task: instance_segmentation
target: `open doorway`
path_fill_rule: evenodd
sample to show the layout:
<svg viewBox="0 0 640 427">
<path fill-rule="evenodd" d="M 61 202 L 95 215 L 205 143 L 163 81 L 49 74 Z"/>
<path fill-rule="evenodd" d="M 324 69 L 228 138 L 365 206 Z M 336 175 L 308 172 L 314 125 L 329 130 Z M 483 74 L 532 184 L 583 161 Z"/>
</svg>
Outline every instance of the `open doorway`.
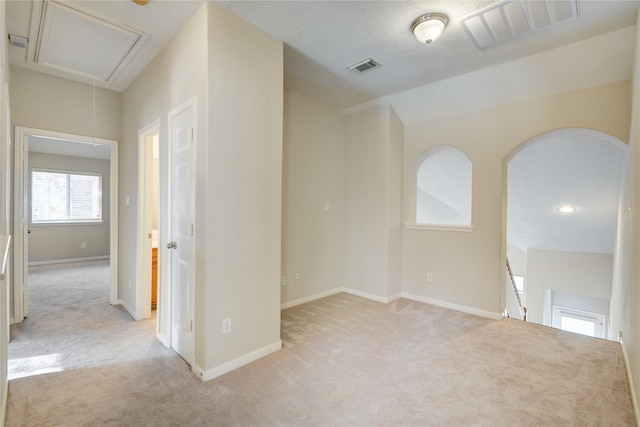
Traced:
<svg viewBox="0 0 640 427">
<path fill-rule="evenodd" d="M 12 323 L 21 323 L 28 314 L 29 302 L 29 265 L 42 265 L 86 261 L 108 260 L 109 302 L 114 305 L 118 303 L 117 283 L 118 213 L 117 207 L 118 177 L 118 145 L 116 141 L 44 130 L 16 127 L 15 150 L 15 176 L 14 267 L 14 285 L 12 291 Z"/>
<path fill-rule="evenodd" d="M 162 252 L 158 250 L 158 246 L 160 231 L 160 183 L 159 179 L 160 153 L 160 121 L 156 120 L 138 132 L 139 153 L 138 210 L 137 281 L 140 285 L 137 291 L 136 319 L 158 318 L 158 289 L 163 277 L 159 274 Z"/>
<path fill-rule="evenodd" d="M 508 268 L 505 292 L 505 307 L 510 317 L 521 318 L 526 306 L 526 320 L 547 326 L 554 327 L 602 338 L 615 339 L 608 332 L 610 305 L 621 181 L 626 145 L 610 135 L 587 129 L 562 129 L 541 134 L 522 144 L 507 157 L 506 185 L 507 209 L 506 251 Z"/>
</svg>

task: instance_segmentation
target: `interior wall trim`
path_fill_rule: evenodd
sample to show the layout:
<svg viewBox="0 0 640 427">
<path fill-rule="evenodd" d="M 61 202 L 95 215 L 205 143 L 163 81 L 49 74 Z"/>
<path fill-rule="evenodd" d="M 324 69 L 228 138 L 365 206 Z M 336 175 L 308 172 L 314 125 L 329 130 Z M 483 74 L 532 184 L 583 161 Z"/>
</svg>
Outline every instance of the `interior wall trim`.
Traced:
<svg viewBox="0 0 640 427">
<path fill-rule="evenodd" d="M 350 288 L 346 287 L 340 287 L 295 300 L 280 304 L 282 310 L 313 301 L 322 298 L 343 292 L 378 302 L 388 304 L 400 298 L 404 298 L 466 313 L 495 320 L 500 320 L 503 318 L 502 314 L 462 305 L 440 300 L 404 292 L 387 297 L 384 297 Z"/>
<path fill-rule="evenodd" d="M 195 363 L 193 363 L 191 369 L 194 374 L 203 381 L 209 381 L 241 367 L 264 357 L 281 349 L 283 341 L 279 340 L 275 342 L 222 364 L 208 370 L 204 370 Z"/>
<path fill-rule="evenodd" d="M 631 398 L 634 415 L 636 425 L 640 426 L 640 421 L 638 403 L 637 396 L 635 390 L 632 372 L 631 373 L 630 364 L 627 351 L 626 346 L 620 337 L 619 342 L 622 352 L 625 369 L 629 387 L 630 396 Z"/>
<path fill-rule="evenodd" d="M 495 320 L 501 320 L 503 317 L 501 313 L 496 313 L 476 308 L 453 303 L 436 299 L 403 292 L 401 296 L 408 299 L 454 310 L 470 314 Z"/>
<path fill-rule="evenodd" d="M 97 256 L 77 258 L 40 261 L 29 262 L 28 265 L 30 267 L 34 266 L 49 265 L 82 262 L 87 261 L 106 260 L 110 259 L 110 256 L 106 255 L 107 256 Z"/>
</svg>

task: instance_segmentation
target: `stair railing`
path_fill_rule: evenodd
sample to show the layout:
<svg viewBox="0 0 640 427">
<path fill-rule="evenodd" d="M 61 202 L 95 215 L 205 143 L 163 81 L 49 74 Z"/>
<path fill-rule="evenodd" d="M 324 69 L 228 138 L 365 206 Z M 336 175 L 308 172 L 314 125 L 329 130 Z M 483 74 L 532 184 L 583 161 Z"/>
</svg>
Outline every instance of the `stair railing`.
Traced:
<svg viewBox="0 0 640 427">
<path fill-rule="evenodd" d="M 511 267 L 508 258 L 506 260 L 506 265 L 510 281 L 514 291 L 523 320 L 526 321 L 527 319 L 527 311 L 526 307 L 523 306 L 515 281 Z"/>
</svg>

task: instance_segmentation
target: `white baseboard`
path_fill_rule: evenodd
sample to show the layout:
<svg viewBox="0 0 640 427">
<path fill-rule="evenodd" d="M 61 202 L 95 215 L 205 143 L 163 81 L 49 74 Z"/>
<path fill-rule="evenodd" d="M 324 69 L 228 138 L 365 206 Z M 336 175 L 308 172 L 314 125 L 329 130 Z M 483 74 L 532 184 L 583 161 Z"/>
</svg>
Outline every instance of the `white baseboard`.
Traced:
<svg viewBox="0 0 640 427">
<path fill-rule="evenodd" d="M 289 308 L 342 292 L 361 297 L 378 302 L 388 304 L 400 298 L 404 298 L 437 306 L 463 312 L 470 314 L 495 320 L 502 320 L 502 313 L 496 313 L 435 299 L 421 296 L 404 292 L 387 297 L 380 296 L 366 292 L 346 287 L 341 287 L 296 300 L 281 304 L 281 309 Z"/>
<path fill-rule="evenodd" d="M 495 320 L 501 320 L 503 316 L 499 313 L 496 313 L 475 308 L 461 305 L 440 300 L 403 292 L 401 295 L 404 298 L 437 306 L 462 312 Z"/>
<path fill-rule="evenodd" d="M 283 303 L 280 305 L 282 310 L 313 301 L 342 292 L 361 297 L 371 300 L 387 304 L 396 300 L 401 297 L 401 294 L 397 294 L 390 297 L 384 297 L 358 290 L 346 287 L 340 287 L 295 300 Z"/>
<path fill-rule="evenodd" d="M 387 304 L 398 298 L 399 296 L 388 297 L 384 297 L 358 290 L 346 287 L 342 288 L 341 287 L 341 291 L 349 294 L 361 297 L 378 302 L 382 303 Z"/>
<path fill-rule="evenodd" d="M 401 292 L 391 296 L 387 298 L 389 304 L 401 298 L 402 296 Z"/>
<path fill-rule="evenodd" d="M 333 295 L 338 293 L 343 292 L 343 288 L 335 288 L 333 289 L 316 294 L 306 297 L 286 302 L 281 304 L 281 309 L 289 308 L 309 302 L 322 298 Z"/>
<path fill-rule="evenodd" d="M 632 374 L 630 369 L 630 365 L 627 352 L 626 347 L 622 339 L 619 339 L 619 343 L 621 347 L 626 371 L 626 375 L 628 380 L 630 396 L 631 398 L 634 414 L 636 425 L 640 426 L 640 420 L 638 408 L 638 403 L 633 380 Z"/>
<path fill-rule="evenodd" d="M 130 317 L 135 321 L 135 311 L 133 311 L 125 304 L 123 300 L 119 299 L 118 301 L 118 305 L 121 305 Z"/>
<path fill-rule="evenodd" d="M 87 261 L 106 260 L 110 259 L 110 256 L 95 256 L 91 257 L 76 258 L 68 259 L 64 259 L 44 261 L 39 261 L 29 262 L 28 265 L 30 267 L 34 266 L 58 264 L 71 263 Z"/>
<path fill-rule="evenodd" d="M 229 361 L 212 369 L 206 371 L 194 364 L 192 366 L 192 372 L 204 381 L 208 381 L 218 377 L 241 367 L 255 361 L 281 349 L 283 341 L 279 340 L 273 343 L 249 353 Z"/>
<path fill-rule="evenodd" d="M 156 339 L 162 343 L 166 348 L 170 348 L 170 344 L 168 338 L 163 335 L 159 333 L 156 333 Z"/>
</svg>

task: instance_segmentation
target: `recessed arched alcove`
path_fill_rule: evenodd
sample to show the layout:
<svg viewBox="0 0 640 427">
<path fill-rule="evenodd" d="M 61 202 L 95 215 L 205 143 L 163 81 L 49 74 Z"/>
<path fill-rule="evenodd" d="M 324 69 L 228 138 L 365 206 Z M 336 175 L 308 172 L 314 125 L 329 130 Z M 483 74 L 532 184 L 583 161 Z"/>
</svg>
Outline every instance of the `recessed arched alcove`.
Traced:
<svg viewBox="0 0 640 427">
<path fill-rule="evenodd" d="M 622 171 L 627 148 L 626 144 L 612 136 L 592 129 L 568 128 L 543 133 L 523 142 L 505 158 L 506 172 L 506 253 L 518 285 L 516 291 L 507 276 L 505 305 L 511 314 L 516 311 L 515 294 L 518 293 L 523 306 L 527 307 L 527 320 L 549 326 L 559 326 L 565 321 L 567 330 L 571 330 L 570 324 L 602 331 L 593 335 L 612 339 L 608 331 L 613 263 L 616 242 Z"/>
<path fill-rule="evenodd" d="M 472 165 L 470 159 L 458 148 L 443 145 L 430 148 L 422 153 L 414 162 L 416 173 L 416 224 L 443 225 L 470 226 L 472 221 L 471 211 L 472 201 Z"/>
</svg>

